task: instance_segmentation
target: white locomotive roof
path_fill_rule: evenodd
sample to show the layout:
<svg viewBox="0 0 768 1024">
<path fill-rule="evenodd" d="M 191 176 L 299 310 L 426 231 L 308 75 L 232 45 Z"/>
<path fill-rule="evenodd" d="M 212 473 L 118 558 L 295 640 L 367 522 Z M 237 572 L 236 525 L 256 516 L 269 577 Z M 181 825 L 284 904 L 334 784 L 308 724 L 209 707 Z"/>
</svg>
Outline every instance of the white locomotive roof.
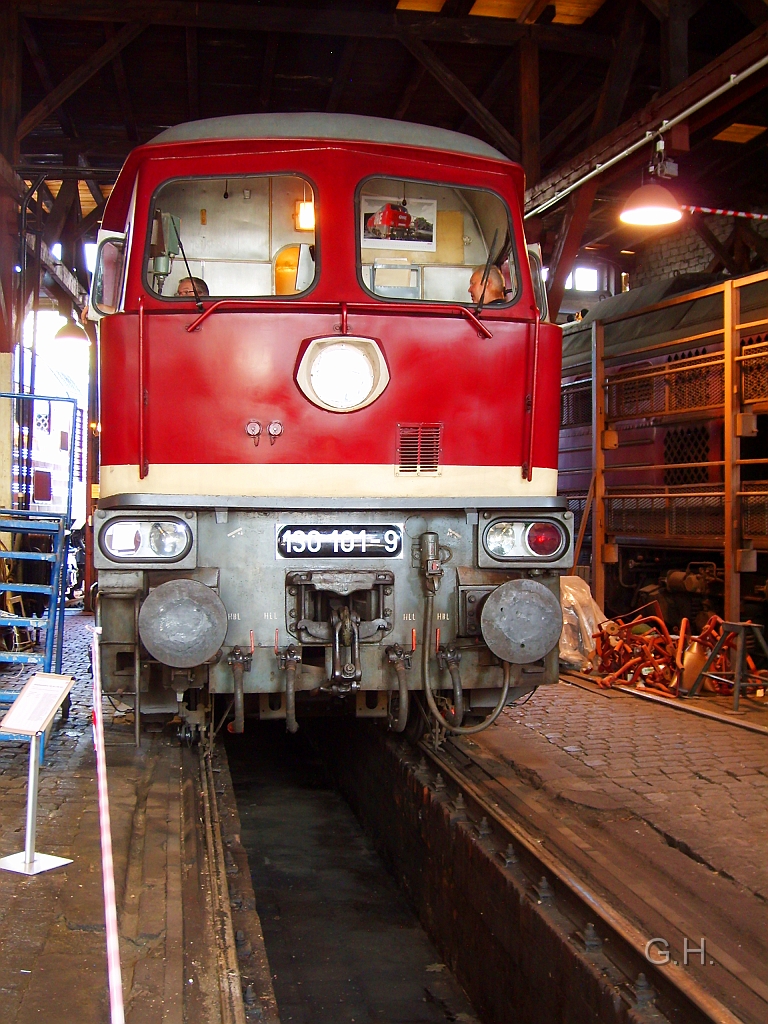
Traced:
<svg viewBox="0 0 768 1024">
<path fill-rule="evenodd" d="M 211 139 L 280 138 L 314 138 L 354 140 L 406 145 L 466 154 L 510 162 L 507 157 L 483 141 L 454 131 L 431 126 L 369 116 L 310 112 L 306 113 L 276 113 L 232 115 L 183 123 L 165 130 L 151 140 L 150 144 Z"/>
</svg>

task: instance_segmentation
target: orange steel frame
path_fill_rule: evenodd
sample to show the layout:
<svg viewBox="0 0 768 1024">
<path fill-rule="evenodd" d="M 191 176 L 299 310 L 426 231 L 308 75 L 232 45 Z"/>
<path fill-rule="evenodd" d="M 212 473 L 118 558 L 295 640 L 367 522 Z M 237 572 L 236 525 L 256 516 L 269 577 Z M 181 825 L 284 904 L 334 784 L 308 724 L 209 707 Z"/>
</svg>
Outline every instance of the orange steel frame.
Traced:
<svg viewBox="0 0 768 1024">
<path fill-rule="evenodd" d="M 747 463 L 768 465 L 768 459 L 741 460 L 741 437 L 750 435 L 740 427 L 743 412 L 768 411 L 768 403 L 744 403 L 742 384 L 742 366 L 750 357 L 741 351 L 745 332 L 756 332 L 768 328 L 768 317 L 744 323 L 741 318 L 741 293 L 745 287 L 768 279 L 768 271 L 740 278 L 725 280 L 723 284 L 683 295 L 657 305 L 617 317 L 594 321 L 592 327 L 592 409 L 593 413 L 592 468 L 594 485 L 592 507 L 592 590 L 596 601 L 602 608 L 605 598 L 606 565 L 618 561 L 617 544 L 607 530 L 607 503 L 612 497 L 606 486 L 605 450 L 616 447 L 616 436 L 606 412 L 609 381 L 604 354 L 605 325 L 719 292 L 723 295 L 723 330 L 677 339 L 672 343 L 643 350 L 650 353 L 672 345 L 676 348 L 723 334 L 724 404 L 712 408 L 712 414 L 722 410 L 724 439 L 722 461 L 709 463 L 723 470 L 722 490 L 715 484 L 705 492 L 675 493 L 676 498 L 722 497 L 724 507 L 724 618 L 739 622 L 741 599 L 741 573 L 756 571 L 756 553 L 751 540 L 745 540 L 742 527 L 744 498 L 762 498 L 768 501 L 768 491 L 742 490 L 742 466 Z M 642 497 L 669 499 L 671 494 L 662 488 L 659 492 L 643 491 Z M 670 469 L 665 465 L 637 467 L 645 471 Z M 654 376 L 660 370 L 656 367 L 637 378 Z M 636 352 L 621 359 L 624 364 L 641 354 Z M 638 497 L 622 491 L 620 497 Z"/>
</svg>

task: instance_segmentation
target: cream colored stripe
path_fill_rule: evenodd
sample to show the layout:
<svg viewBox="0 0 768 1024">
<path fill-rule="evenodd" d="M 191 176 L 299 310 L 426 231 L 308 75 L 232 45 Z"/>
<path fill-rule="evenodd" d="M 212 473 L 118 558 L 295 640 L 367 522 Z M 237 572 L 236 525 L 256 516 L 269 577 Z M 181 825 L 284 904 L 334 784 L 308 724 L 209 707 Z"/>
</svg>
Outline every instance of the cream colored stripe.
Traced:
<svg viewBox="0 0 768 1024">
<path fill-rule="evenodd" d="M 482 466 L 443 466 L 439 476 L 409 476 L 396 474 L 394 465 L 342 464 L 277 464 L 255 465 L 209 464 L 151 464 L 147 476 L 140 480 L 137 465 L 102 466 L 100 478 L 100 494 L 102 498 L 118 494 L 137 493 L 194 495 L 211 494 L 226 496 L 282 497 L 340 496 L 352 498 L 386 497 L 421 498 L 536 496 L 541 497 L 555 496 L 557 492 L 557 471 L 553 469 L 535 469 L 531 483 L 523 479 L 520 467 Z"/>
</svg>

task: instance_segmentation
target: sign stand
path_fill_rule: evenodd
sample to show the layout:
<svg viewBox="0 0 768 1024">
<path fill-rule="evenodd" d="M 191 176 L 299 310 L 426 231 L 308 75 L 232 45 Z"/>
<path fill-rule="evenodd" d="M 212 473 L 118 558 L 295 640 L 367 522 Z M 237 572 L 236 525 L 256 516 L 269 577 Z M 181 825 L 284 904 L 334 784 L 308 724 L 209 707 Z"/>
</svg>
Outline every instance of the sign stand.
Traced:
<svg viewBox="0 0 768 1024">
<path fill-rule="evenodd" d="M 0 733 L 5 732 L 30 736 L 30 753 L 26 823 L 25 848 L 23 852 L 0 859 L 0 869 L 28 875 L 35 875 L 71 863 L 69 859 L 35 852 L 41 738 L 74 683 L 73 677 L 39 672 L 26 683 L 0 725 Z"/>
</svg>

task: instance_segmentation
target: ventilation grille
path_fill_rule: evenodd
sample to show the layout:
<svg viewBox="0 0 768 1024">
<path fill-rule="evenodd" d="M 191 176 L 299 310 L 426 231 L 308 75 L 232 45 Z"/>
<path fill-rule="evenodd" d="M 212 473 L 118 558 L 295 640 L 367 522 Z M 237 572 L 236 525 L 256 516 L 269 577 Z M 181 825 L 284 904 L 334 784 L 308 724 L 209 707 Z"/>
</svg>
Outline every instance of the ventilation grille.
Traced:
<svg viewBox="0 0 768 1024">
<path fill-rule="evenodd" d="M 568 387 L 564 387 L 561 392 L 561 428 L 590 425 L 592 420 L 592 394 L 591 379 Z"/>
<path fill-rule="evenodd" d="M 744 403 L 768 400 L 768 334 L 764 337 L 760 336 L 754 338 L 746 339 L 742 351 L 743 358 L 742 367 L 742 391 Z"/>
<path fill-rule="evenodd" d="M 708 428 L 703 426 L 674 429 L 667 430 L 664 440 L 664 463 L 678 468 L 665 469 L 664 482 L 668 485 L 679 485 L 703 483 L 708 479 L 708 466 L 695 465 L 688 468 L 679 464 L 688 463 L 707 463 L 710 456 Z"/>
<path fill-rule="evenodd" d="M 442 425 L 438 423 L 423 423 L 419 424 L 398 424 L 399 440 L 397 456 L 397 470 L 398 474 L 417 475 L 437 475 L 440 470 L 440 460 Z"/>
</svg>

